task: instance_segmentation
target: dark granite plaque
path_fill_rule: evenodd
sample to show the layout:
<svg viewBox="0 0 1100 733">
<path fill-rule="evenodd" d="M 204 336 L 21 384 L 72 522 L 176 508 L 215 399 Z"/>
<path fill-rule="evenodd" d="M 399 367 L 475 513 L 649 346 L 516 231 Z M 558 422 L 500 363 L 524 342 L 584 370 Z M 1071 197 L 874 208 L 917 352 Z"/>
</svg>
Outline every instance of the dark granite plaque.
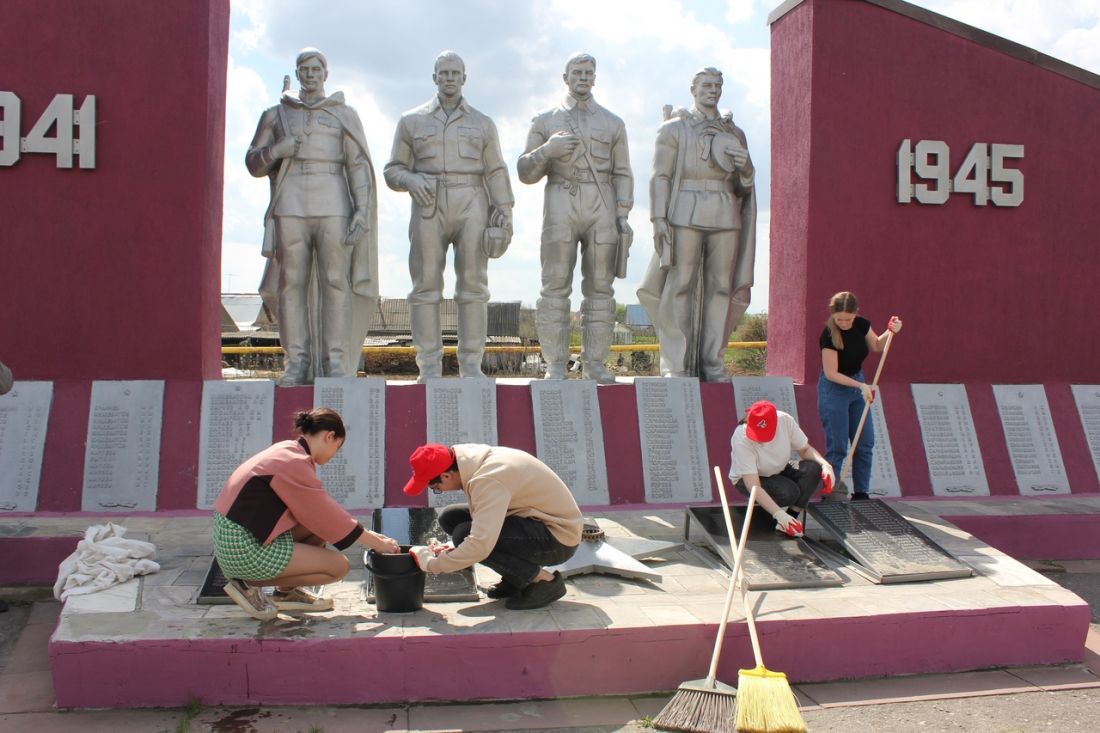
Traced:
<svg viewBox="0 0 1100 733">
<path fill-rule="evenodd" d="M 198 594 L 197 603 L 203 605 L 222 605 L 235 603 L 224 591 L 224 587 L 228 581 L 215 558 L 212 558 L 210 567 Z"/>
<path fill-rule="evenodd" d="M 447 541 L 449 537 L 439 526 L 434 508 L 384 508 L 374 512 L 372 516 L 372 529 L 393 538 L 403 545 L 426 545 L 432 537 L 441 542 Z M 424 602 L 475 601 L 480 598 L 477 588 L 473 568 L 467 568 L 457 573 L 427 574 Z M 373 577 L 369 571 L 365 571 L 367 576 L 364 586 L 366 600 L 374 602 Z"/>
<path fill-rule="evenodd" d="M 774 519 L 755 511 L 742 562 L 748 590 L 841 586 L 844 580 L 820 559 L 808 543 L 776 534 L 773 529 Z M 689 533 L 692 523 L 700 530 L 714 551 L 732 568 L 733 554 L 721 507 L 689 507 L 687 511 Z M 743 524 L 745 507 L 730 507 L 735 528 L 739 531 Z"/>
<path fill-rule="evenodd" d="M 963 577 L 972 576 L 972 570 L 955 559 L 884 502 L 877 500 L 870 501 L 814 503 L 809 506 L 809 516 L 838 540 L 844 548 L 866 570 L 882 584 Z"/>
</svg>

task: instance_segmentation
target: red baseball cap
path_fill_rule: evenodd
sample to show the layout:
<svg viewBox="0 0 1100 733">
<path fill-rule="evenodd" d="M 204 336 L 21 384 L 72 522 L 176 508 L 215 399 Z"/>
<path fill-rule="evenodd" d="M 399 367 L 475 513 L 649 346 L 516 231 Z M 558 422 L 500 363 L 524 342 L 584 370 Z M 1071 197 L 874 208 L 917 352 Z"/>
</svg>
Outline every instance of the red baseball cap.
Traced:
<svg viewBox="0 0 1100 733">
<path fill-rule="evenodd" d="M 746 436 L 755 442 L 764 443 L 769 442 L 775 437 L 777 424 L 777 411 L 775 405 L 764 399 L 753 404 L 747 412 L 746 421 Z"/>
<path fill-rule="evenodd" d="M 413 472 L 412 476 L 403 488 L 403 492 L 407 495 L 414 496 L 423 492 L 427 486 L 428 482 L 450 469 L 455 460 L 450 448 L 441 444 L 424 444 L 414 450 L 410 457 L 410 462 Z"/>
</svg>

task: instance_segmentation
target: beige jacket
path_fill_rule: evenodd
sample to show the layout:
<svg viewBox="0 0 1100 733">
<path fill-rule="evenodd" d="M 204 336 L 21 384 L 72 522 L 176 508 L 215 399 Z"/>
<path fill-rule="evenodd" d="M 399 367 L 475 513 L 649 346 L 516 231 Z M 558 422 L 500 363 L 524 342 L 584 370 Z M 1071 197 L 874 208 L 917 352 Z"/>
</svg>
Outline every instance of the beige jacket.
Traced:
<svg viewBox="0 0 1100 733">
<path fill-rule="evenodd" d="M 476 444 L 460 444 L 453 446 L 464 491 L 468 500 L 472 517 L 472 527 L 469 535 L 458 547 L 429 561 L 427 570 L 434 573 L 453 572 L 470 566 L 486 558 L 495 546 L 505 518 L 511 516 L 532 518 L 544 523 L 555 538 L 565 546 L 578 546 L 584 519 L 569 489 L 551 469 L 532 455 L 517 449 Z"/>
</svg>

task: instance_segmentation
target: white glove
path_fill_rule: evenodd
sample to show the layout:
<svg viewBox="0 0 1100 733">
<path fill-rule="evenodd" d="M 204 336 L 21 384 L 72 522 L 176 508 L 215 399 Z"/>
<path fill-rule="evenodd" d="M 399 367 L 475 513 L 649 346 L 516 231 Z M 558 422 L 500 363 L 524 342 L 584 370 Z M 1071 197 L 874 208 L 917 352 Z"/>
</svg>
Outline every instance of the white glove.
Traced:
<svg viewBox="0 0 1100 733">
<path fill-rule="evenodd" d="M 435 556 L 431 549 L 425 546 L 412 546 L 408 552 L 413 558 L 419 569 L 428 573 L 428 562 Z"/>
<path fill-rule="evenodd" d="M 785 509 L 781 508 L 772 514 L 773 518 L 777 521 L 779 528 L 791 537 L 799 537 L 803 536 L 803 527 L 802 522 L 791 516 Z"/>
<path fill-rule="evenodd" d="M 875 395 L 874 392 L 874 388 L 865 383 L 860 383 L 859 387 L 862 393 L 863 398 L 867 404 L 873 403 Z"/>
</svg>

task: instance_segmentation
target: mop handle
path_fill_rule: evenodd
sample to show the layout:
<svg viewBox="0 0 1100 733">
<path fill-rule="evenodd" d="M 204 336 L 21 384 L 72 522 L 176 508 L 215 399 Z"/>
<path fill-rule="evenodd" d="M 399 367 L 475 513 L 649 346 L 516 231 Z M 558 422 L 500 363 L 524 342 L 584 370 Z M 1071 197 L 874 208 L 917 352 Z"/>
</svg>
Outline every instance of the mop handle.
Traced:
<svg viewBox="0 0 1100 733">
<path fill-rule="evenodd" d="M 746 537 L 748 533 L 748 524 L 756 494 L 757 488 L 754 486 L 750 494 L 746 512 L 746 518 L 741 540 L 734 555 L 723 612 L 706 681 L 707 686 L 713 686 L 716 679 L 717 669 L 733 599 Z M 723 514 L 732 548 L 735 537 L 732 521 L 721 475 L 719 468 L 715 466 L 713 470 L 717 483 L 718 492 L 723 508 Z"/>
<path fill-rule="evenodd" d="M 848 453 L 842 465 L 841 476 L 837 477 L 839 481 L 850 469 L 850 464 L 871 406 L 869 401 L 865 405 Z M 888 330 L 886 341 L 882 355 L 877 366 L 871 387 L 873 389 L 877 386 L 882 369 L 888 355 L 894 332 Z"/>
</svg>

